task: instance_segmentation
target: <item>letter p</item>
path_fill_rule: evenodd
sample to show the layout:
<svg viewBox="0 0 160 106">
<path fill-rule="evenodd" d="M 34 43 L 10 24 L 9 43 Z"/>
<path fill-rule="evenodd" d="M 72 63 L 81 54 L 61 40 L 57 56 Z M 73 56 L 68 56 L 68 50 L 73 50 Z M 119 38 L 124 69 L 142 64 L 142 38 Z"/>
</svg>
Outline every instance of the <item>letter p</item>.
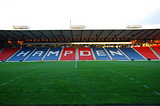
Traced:
<svg viewBox="0 0 160 106">
<path fill-rule="evenodd" d="M 72 54 L 74 52 L 72 51 L 65 51 L 64 57 L 65 56 L 68 54 Z"/>
</svg>

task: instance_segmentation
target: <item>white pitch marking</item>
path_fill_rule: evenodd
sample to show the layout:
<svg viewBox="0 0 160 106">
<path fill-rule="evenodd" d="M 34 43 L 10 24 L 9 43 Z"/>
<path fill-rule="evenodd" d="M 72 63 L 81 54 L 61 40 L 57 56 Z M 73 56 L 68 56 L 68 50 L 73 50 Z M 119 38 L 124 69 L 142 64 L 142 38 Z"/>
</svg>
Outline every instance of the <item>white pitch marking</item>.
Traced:
<svg viewBox="0 0 160 106">
<path fill-rule="evenodd" d="M 6 85 L 8 83 L 4 83 L 1 85 Z"/>
<path fill-rule="evenodd" d="M 136 81 L 136 83 L 141 83 L 138 81 Z"/>
<path fill-rule="evenodd" d="M 129 78 L 132 80 L 133 80 L 133 78 Z"/>
<path fill-rule="evenodd" d="M 155 94 L 160 95 L 160 93 L 156 91 L 153 91 Z"/>
<path fill-rule="evenodd" d="M 12 80 L 10 81 L 14 81 L 16 80 Z"/>
<path fill-rule="evenodd" d="M 142 85 L 146 88 L 150 88 L 146 85 Z"/>
<path fill-rule="evenodd" d="M 123 76 L 127 77 L 129 76 L 125 75 Z"/>
<path fill-rule="evenodd" d="M 77 68 L 77 61 L 76 59 L 75 68 Z"/>
</svg>

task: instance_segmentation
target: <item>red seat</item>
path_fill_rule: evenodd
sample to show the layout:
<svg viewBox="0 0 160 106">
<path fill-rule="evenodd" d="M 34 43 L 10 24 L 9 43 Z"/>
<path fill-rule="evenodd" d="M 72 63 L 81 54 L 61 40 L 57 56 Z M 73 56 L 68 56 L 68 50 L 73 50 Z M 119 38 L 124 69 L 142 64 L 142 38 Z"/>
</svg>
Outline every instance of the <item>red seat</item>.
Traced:
<svg viewBox="0 0 160 106">
<path fill-rule="evenodd" d="M 17 51 L 20 49 L 18 48 L 4 48 L 2 52 L 0 54 L 0 61 L 5 60 L 6 60 L 11 56 Z"/>
<path fill-rule="evenodd" d="M 79 48 L 79 60 L 94 60 L 92 53 L 90 48 Z"/>
<path fill-rule="evenodd" d="M 155 45 L 157 46 L 151 46 L 160 56 L 160 45 Z"/>
<path fill-rule="evenodd" d="M 145 46 L 147 47 L 132 47 L 135 49 L 145 57 L 148 59 L 148 58 L 153 59 L 159 59 L 152 51 L 149 47 Z"/>
<path fill-rule="evenodd" d="M 75 48 L 65 48 L 64 47 L 63 52 L 61 56 L 61 59 L 59 60 L 75 60 Z"/>
</svg>

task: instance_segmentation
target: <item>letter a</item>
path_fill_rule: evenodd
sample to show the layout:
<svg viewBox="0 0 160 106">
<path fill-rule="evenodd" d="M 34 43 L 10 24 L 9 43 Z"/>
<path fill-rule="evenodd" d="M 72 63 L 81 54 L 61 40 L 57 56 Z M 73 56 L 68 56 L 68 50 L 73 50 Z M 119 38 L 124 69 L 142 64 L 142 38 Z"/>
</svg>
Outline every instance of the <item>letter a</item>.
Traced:
<svg viewBox="0 0 160 106">
<path fill-rule="evenodd" d="M 34 55 L 39 54 L 38 56 L 41 56 L 43 52 L 43 51 L 37 51 L 31 56 L 36 56 Z"/>
</svg>

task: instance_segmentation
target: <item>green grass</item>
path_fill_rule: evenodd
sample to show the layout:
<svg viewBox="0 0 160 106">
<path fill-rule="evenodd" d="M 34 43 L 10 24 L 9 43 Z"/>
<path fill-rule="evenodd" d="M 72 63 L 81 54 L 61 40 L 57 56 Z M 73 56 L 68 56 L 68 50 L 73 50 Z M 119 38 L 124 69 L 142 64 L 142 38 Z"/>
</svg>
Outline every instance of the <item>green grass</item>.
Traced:
<svg viewBox="0 0 160 106">
<path fill-rule="evenodd" d="M 55 62 L 0 62 L 0 105 L 44 105 L 57 104 L 61 105 L 66 104 L 71 104 L 69 105 L 78 104 L 80 105 L 85 104 L 99 104 L 97 105 L 106 104 L 160 104 L 160 95 L 155 94 L 153 91 L 156 91 L 160 93 L 160 61 L 77 61 L 77 68 L 75 68 L 75 61 L 59 61 Z M 150 88 L 146 88 L 142 85 L 146 85 Z M 141 83 L 136 83 L 137 80 Z M 133 77 L 133 80 L 129 79 Z M 123 76 L 127 75 L 128 77 Z"/>
</svg>

